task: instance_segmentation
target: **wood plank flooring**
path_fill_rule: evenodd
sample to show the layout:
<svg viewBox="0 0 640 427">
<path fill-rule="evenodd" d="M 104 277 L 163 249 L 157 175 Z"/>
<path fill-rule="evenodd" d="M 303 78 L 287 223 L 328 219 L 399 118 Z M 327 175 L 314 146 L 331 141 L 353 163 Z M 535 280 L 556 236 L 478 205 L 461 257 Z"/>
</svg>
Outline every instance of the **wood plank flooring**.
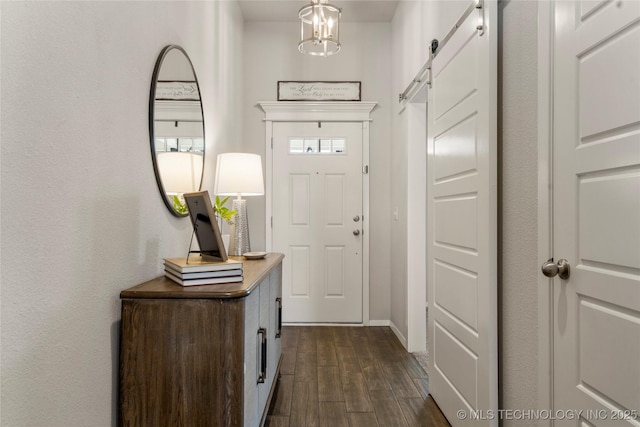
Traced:
<svg viewBox="0 0 640 427">
<path fill-rule="evenodd" d="M 281 368 L 281 377 L 277 385 L 266 422 L 266 426 L 311 427 L 378 427 L 396 426 L 411 427 L 415 426 L 446 427 L 450 426 L 431 397 L 428 396 L 428 376 L 412 355 L 406 352 L 389 327 L 288 326 L 283 328 L 282 342 L 283 360 Z"/>
</svg>

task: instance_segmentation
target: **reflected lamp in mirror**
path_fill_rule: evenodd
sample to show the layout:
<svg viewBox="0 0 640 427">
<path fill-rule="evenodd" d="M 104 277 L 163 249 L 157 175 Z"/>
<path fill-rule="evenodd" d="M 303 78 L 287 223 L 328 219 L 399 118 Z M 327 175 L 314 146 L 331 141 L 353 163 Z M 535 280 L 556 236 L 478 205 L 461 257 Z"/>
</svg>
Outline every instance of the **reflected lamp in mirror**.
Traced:
<svg viewBox="0 0 640 427">
<path fill-rule="evenodd" d="M 264 195 L 264 184 L 262 172 L 262 161 L 260 155 L 247 153 L 224 153 L 218 155 L 215 179 L 214 194 L 224 196 L 238 196 L 233 201 L 232 209 L 237 212 L 231 225 L 228 254 L 238 256 L 251 251 L 246 203 L 242 196 L 255 196 Z"/>
<path fill-rule="evenodd" d="M 181 199 L 183 193 L 195 192 L 199 190 L 203 167 L 202 154 L 190 152 L 162 152 L 157 154 L 157 160 L 161 176 L 165 191 L 169 196 L 178 195 Z"/>
</svg>

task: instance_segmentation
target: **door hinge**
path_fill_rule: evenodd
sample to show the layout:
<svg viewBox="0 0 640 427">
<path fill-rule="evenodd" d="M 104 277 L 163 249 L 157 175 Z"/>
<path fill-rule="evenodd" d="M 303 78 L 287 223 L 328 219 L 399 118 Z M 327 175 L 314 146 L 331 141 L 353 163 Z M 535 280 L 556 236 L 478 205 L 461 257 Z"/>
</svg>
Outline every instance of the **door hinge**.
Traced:
<svg viewBox="0 0 640 427">
<path fill-rule="evenodd" d="M 362 173 L 364 174 L 368 174 L 369 172 L 369 166 L 367 165 L 366 164 L 363 168 Z"/>
<path fill-rule="evenodd" d="M 476 5 L 476 9 L 478 9 L 479 13 L 479 20 L 478 24 L 476 27 L 477 31 L 478 29 L 478 34 L 480 37 L 484 35 L 485 30 L 484 9 L 483 0 L 478 0 L 478 2 Z"/>
</svg>

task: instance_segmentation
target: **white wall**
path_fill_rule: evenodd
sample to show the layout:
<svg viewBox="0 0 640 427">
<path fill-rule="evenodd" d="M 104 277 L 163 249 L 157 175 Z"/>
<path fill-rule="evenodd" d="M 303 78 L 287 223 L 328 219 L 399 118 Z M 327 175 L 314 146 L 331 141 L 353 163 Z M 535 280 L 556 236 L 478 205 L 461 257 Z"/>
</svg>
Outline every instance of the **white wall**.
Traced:
<svg viewBox="0 0 640 427">
<path fill-rule="evenodd" d="M 246 22 L 244 37 L 244 62 L 245 66 L 243 107 L 245 130 L 243 147 L 245 151 L 265 155 L 265 136 L 264 113 L 255 105 L 259 101 L 276 101 L 277 80 L 353 80 L 362 82 L 362 101 L 378 101 L 378 106 L 372 114 L 370 133 L 370 300 L 370 317 L 372 321 L 389 321 L 390 275 L 389 267 L 390 247 L 389 217 L 390 181 L 389 157 L 393 147 L 390 124 L 391 106 L 389 102 L 391 95 L 389 83 L 391 79 L 390 42 L 390 25 L 386 23 L 360 23 L 346 22 L 341 25 L 341 36 L 342 50 L 338 55 L 326 58 L 312 57 L 300 54 L 297 49 L 299 38 L 299 24 L 294 22 L 281 23 L 265 22 Z M 265 235 L 264 197 L 248 201 L 252 249 L 257 250 L 264 249 Z"/>
<path fill-rule="evenodd" d="M 502 409 L 535 408 L 537 404 L 538 376 L 538 282 L 539 266 L 537 262 L 537 172 L 537 121 L 537 1 L 501 1 L 499 11 L 500 28 L 499 59 L 500 102 L 499 111 L 499 173 L 500 193 L 499 197 L 500 223 L 499 273 L 500 299 L 500 364 L 501 380 L 500 401 Z M 505 421 L 504 425 L 523 425 L 515 421 Z"/>
<path fill-rule="evenodd" d="M 163 46 L 172 43 L 182 45 L 190 55 L 201 84 L 206 126 L 207 153 L 220 151 L 227 142 L 241 140 L 242 19 L 235 2 L 0 2 L 2 34 L 1 103 L 2 292 L 1 405 L 2 426 L 101 426 L 116 425 L 120 291 L 161 274 L 161 258 L 185 254 L 192 229 L 187 219 L 177 219 L 167 211 L 157 189 L 150 156 L 147 111 L 150 81 L 155 60 Z M 207 156 L 205 188 L 213 185 L 213 156 Z"/>
</svg>

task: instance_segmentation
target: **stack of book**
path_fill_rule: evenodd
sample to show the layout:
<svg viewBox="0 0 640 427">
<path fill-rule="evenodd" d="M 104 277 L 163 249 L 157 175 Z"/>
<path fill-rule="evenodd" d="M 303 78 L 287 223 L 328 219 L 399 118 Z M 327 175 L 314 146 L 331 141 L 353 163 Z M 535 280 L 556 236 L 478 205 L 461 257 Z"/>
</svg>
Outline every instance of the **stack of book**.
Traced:
<svg viewBox="0 0 640 427">
<path fill-rule="evenodd" d="M 241 261 L 230 260 L 217 262 L 203 261 L 197 257 L 190 257 L 188 264 L 186 258 L 164 258 L 164 264 L 166 277 L 183 286 L 204 285 L 240 282 L 243 280 L 243 265 Z"/>
</svg>

